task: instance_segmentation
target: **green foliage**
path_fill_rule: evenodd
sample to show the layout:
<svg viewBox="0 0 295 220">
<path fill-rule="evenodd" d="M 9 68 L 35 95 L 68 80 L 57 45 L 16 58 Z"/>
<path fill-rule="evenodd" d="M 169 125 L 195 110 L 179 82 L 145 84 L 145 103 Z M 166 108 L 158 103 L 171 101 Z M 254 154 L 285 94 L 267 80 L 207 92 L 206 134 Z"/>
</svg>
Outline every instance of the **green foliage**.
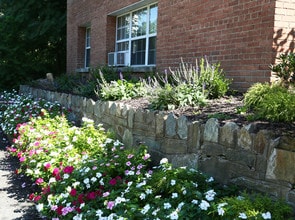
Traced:
<svg viewBox="0 0 295 220">
<path fill-rule="evenodd" d="M 202 91 L 206 93 L 207 97 L 211 99 L 220 97 L 224 96 L 229 89 L 230 81 L 229 79 L 226 79 L 222 69 L 220 69 L 220 64 L 210 64 L 207 57 L 200 59 L 200 65 L 197 61 L 195 66 L 191 64 L 184 63 L 182 58 L 178 68 L 174 71 L 170 70 L 171 74 L 168 79 L 162 81 L 166 81 L 166 83 L 170 82 L 174 85 L 186 84 L 189 85 L 196 85 L 200 87 Z"/>
<path fill-rule="evenodd" d="M 295 105 L 295 94 L 290 92 L 287 88 L 277 85 L 273 85 L 257 83 L 250 88 L 245 95 L 244 102 L 246 108 L 253 111 L 253 115 L 248 116 L 249 120 L 266 119 L 271 121 L 280 122 L 293 122 L 295 119 L 295 111 L 294 113 Z"/>
<path fill-rule="evenodd" d="M 98 90 L 96 90 L 96 93 L 99 98 L 103 100 L 113 100 L 111 101 L 118 100 L 123 100 L 141 97 L 145 95 L 146 94 L 146 90 L 144 88 L 142 83 L 140 82 L 135 83 L 133 82 L 129 82 L 124 79 L 120 79 L 116 81 L 112 81 L 109 83 L 106 81 L 102 72 L 100 72 L 100 80 L 97 80 L 98 84 Z"/>
<path fill-rule="evenodd" d="M 163 88 L 158 89 L 157 95 L 151 99 L 151 103 L 150 107 L 153 109 L 164 110 L 170 109 L 168 110 L 176 109 L 180 107 L 192 106 L 195 107 L 200 106 L 204 106 L 206 103 L 206 98 L 200 90 L 200 88 L 194 85 L 181 84 L 175 87 L 171 86 L 170 84 L 166 84 Z"/>
<path fill-rule="evenodd" d="M 220 64 L 210 64 L 207 59 L 201 59 L 200 62 L 200 75 L 198 83 L 199 86 L 202 86 L 205 91 L 210 99 L 218 98 L 223 96 L 228 92 L 231 81 L 228 79 L 226 79 L 222 69 L 220 69 Z"/>
<path fill-rule="evenodd" d="M 17 88 L 19 84 L 28 82 L 30 80 L 44 77 L 45 73 L 51 72 L 55 75 L 65 72 L 66 48 L 66 2 L 57 0 L 48 1 L 44 0 L 13 1 L 9 0 L 0 0 L 0 7 L 3 14 L 0 18 L 0 79 L 0 90 L 13 88 Z"/>
<path fill-rule="evenodd" d="M 270 65 L 271 70 L 277 74 L 281 81 L 281 83 L 286 84 L 285 86 L 288 87 L 289 85 L 289 83 L 295 83 L 295 53 L 291 53 L 287 54 L 282 54 L 277 58 L 281 62 L 275 65 Z"/>
<path fill-rule="evenodd" d="M 270 84 L 266 83 L 262 84 L 263 83 L 255 83 L 249 88 L 245 94 L 244 99 L 244 104 L 246 108 L 251 109 L 255 108 L 258 105 L 263 101 L 265 95 L 267 94 L 271 87 Z"/>
<path fill-rule="evenodd" d="M 119 79 L 119 75 L 117 71 L 114 67 L 106 65 L 101 65 L 90 69 L 90 72 L 93 77 L 98 80 L 102 80 L 100 78 L 100 73 L 103 73 L 104 79 L 107 83 L 108 82 L 114 81 Z"/>
</svg>

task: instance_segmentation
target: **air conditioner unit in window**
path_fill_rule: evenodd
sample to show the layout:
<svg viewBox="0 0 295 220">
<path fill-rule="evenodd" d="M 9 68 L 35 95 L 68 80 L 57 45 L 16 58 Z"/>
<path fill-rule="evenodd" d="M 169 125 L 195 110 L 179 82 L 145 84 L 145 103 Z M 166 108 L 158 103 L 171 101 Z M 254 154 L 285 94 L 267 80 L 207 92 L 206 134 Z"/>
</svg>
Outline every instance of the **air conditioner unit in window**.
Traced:
<svg viewBox="0 0 295 220">
<path fill-rule="evenodd" d="M 128 56 L 129 53 L 125 51 L 121 51 L 119 52 L 114 52 L 108 53 L 108 65 L 111 66 L 127 66 L 128 64 L 129 57 Z"/>
<path fill-rule="evenodd" d="M 128 64 L 128 52 L 117 52 L 116 60 L 117 64 L 117 66 L 127 66 Z"/>
<path fill-rule="evenodd" d="M 108 65 L 110 66 L 114 66 L 115 64 L 115 54 L 117 53 L 113 52 L 109 52 L 111 53 L 108 53 Z"/>
</svg>

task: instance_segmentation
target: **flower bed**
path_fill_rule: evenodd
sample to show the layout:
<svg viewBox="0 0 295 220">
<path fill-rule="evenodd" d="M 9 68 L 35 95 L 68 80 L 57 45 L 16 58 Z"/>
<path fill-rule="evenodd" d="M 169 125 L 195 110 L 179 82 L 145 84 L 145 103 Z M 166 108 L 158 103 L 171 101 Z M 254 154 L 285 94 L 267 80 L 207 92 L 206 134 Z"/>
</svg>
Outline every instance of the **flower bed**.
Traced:
<svg viewBox="0 0 295 220">
<path fill-rule="evenodd" d="M 20 160 L 21 168 L 18 172 L 22 172 L 31 177 L 34 182 L 40 186 L 40 192 L 34 192 L 29 196 L 35 203 L 40 214 L 50 219 L 185 219 L 272 219 L 286 219 L 291 218 L 291 208 L 282 202 L 274 202 L 266 196 L 255 196 L 240 192 L 231 187 L 220 186 L 212 178 L 193 169 L 181 168 L 173 168 L 166 159 L 162 159 L 158 167 L 149 167 L 150 156 L 145 145 L 137 148 L 131 148 L 124 146 L 110 134 L 103 130 L 101 126 L 96 127 L 91 120 L 84 118 L 82 126 L 78 127 L 70 125 L 65 116 L 52 116 L 45 110 L 41 110 L 41 115 L 29 118 L 30 120 L 16 126 L 16 136 L 12 145 L 8 150 Z"/>
</svg>

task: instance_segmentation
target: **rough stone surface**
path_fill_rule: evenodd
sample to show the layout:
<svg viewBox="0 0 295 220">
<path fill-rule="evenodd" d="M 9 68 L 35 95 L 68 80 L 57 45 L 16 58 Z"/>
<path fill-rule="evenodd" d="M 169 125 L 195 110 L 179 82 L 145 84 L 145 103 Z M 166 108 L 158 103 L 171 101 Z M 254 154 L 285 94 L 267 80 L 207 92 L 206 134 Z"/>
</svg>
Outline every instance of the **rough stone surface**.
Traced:
<svg viewBox="0 0 295 220">
<path fill-rule="evenodd" d="M 216 143 L 218 142 L 219 130 L 219 124 L 217 119 L 216 118 L 212 118 L 208 120 L 205 125 L 204 136 L 204 141 L 206 141 Z"/>
</svg>

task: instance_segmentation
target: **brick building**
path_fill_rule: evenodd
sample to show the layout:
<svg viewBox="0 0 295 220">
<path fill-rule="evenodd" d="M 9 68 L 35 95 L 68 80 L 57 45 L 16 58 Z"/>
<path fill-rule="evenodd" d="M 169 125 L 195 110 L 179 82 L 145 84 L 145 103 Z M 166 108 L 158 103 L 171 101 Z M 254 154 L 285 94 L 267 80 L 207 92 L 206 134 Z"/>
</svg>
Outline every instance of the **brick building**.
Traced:
<svg viewBox="0 0 295 220">
<path fill-rule="evenodd" d="M 181 57 L 187 62 L 195 63 L 195 59 L 207 55 L 211 62 L 220 62 L 225 72 L 227 77 L 234 80 L 233 87 L 242 90 L 246 89 L 255 82 L 269 82 L 271 78 L 271 72 L 268 65 L 275 63 L 279 52 L 295 52 L 294 46 L 295 42 L 295 0 L 289 0 L 157 0 L 67 0 L 67 73 L 87 71 L 87 67 L 93 67 L 103 64 L 108 64 L 120 67 L 129 66 L 136 72 L 155 70 L 160 73 L 170 67 L 178 66 Z"/>
</svg>

